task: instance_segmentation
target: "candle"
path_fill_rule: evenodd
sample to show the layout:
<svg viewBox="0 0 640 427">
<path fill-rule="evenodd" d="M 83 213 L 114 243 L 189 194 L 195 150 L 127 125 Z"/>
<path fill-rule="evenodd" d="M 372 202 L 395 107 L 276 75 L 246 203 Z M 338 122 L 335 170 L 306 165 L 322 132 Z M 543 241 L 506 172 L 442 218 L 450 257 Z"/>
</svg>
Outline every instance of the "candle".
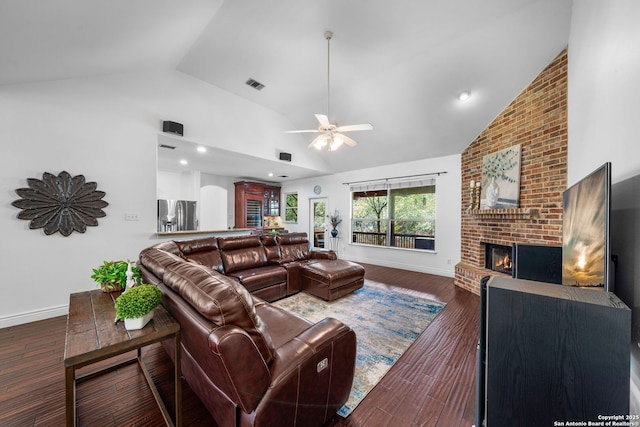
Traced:
<svg viewBox="0 0 640 427">
<path fill-rule="evenodd" d="M 473 188 L 475 186 L 475 182 L 476 181 L 472 180 L 470 182 L 470 188 Z"/>
<path fill-rule="evenodd" d="M 481 182 L 479 181 L 477 181 L 475 185 L 477 186 L 475 187 L 480 187 L 481 186 Z"/>
</svg>

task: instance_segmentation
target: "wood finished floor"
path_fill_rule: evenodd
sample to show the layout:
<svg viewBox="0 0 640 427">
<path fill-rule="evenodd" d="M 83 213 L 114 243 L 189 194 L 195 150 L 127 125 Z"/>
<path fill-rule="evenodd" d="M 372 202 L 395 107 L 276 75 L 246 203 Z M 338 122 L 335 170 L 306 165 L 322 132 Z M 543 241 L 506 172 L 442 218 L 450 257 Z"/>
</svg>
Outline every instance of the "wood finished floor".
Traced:
<svg viewBox="0 0 640 427">
<path fill-rule="evenodd" d="M 365 264 L 366 279 L 394 286 L 400 286 L 425 292 L 429 298 L 448 304 L 348 418 L 334 417 L 325 427 L 472 426 L 475 416 L 475 376 L 479 313 L 479 297 L 453 285 L 453 279 L 426 274 Z M 63 363 L 66 317 L 58 317 L 42 321 L 0 329 L 0 426 L 64 426 L 64 372 Z M 84 426 L 163 426 L 161 414 L 136 363 L 79 383 L 77 400 L 79 423 Z M 169 409 L 173 411 L 173 392 L 172 365 L 163 348 L 156 344 L 145 349 L 144 358 Z M 187 385 L 183 381 L 183 425 L 188 426 L 215 426 L 213 420 Z"/>
</svg>

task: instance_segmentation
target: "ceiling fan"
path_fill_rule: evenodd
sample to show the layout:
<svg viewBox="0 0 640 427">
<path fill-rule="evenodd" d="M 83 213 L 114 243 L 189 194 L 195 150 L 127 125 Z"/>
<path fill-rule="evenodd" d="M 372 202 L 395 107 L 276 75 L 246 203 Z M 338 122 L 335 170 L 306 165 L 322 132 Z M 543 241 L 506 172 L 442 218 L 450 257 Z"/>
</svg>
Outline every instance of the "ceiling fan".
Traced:
<svg viewBox="0 0 640 427">
<path fill-rule="evenodd" d="M 309 148 L 313 147 L 319 150 L 326 148 L 329 151 L 334 151 L 339 148 L 342 144 L 346 144 L 352 147 L 357 145 L 357 141 L 341 133 L 345 132 L 367 130 L 373 130 L 372 124 L 362 124 L 338 126 L 329 122 L 330 94 L 330 41 L 333 36 L 332 31 L 325 31 L 324 36 L 327 41 L 327 114 L 314 114 L 320 125 L 318 129 L 285 131 L 288 133 L 321 133 L 310 143 Z"/>
</svg>

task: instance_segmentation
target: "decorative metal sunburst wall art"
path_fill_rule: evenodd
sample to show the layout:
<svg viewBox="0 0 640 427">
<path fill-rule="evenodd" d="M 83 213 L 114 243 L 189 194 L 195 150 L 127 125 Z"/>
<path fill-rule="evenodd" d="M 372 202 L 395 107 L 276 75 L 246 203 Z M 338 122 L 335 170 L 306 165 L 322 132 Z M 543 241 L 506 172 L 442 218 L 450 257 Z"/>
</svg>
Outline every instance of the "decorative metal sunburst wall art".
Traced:
<svg viewBox="0 0 640 427">
<path fill-rule="evenodd" d="M 16 216 L 20 219 L 30 220 L 29 229 L 43 228 L 47 236 L 59 231 L 64 237 L 68 236 L 74 231 L 84 234 L 87 226 L 98 226 L 97 218 L 103 217 L 107 214 L 101 209 L 109 205 L 101 199 L 106 195 L 104 191 L 97 191 L 97 182 L 85 182 L 84 175 L 71 176 L 68 172 L 64 171 L 56 176 L 45 171 L 42 180 L 28 177 L 27 182 L 30 188 L 22 188 L 14 190 L 22 198 L 15 201 L 11 205 L 23 210 Z"/>
</svg>

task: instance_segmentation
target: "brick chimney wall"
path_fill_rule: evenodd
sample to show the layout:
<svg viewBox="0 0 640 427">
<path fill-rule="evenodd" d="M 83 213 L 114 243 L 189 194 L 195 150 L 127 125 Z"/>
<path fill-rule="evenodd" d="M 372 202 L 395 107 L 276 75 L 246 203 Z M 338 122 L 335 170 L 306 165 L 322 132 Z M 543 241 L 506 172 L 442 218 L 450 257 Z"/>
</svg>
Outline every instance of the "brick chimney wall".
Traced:
<svg viewBox="0 0 640 427">
<path fill-rule="evenodd" d="M 568 58 L 566 48 L 553 60 L 517 98 L 513 100 L 469 146 L 462 154 L 461 165 L 462 190 L 461 211 L 461 262 L 455 266 L 455 284 L 479 295 L 479 282 L 483 276 L 501 274 L 485 268 L 485 253 L 484 242 L 506 245 L 520 243 L 562 245 L 562 196 L 567 184 L 567 146 L 568 141 L 567 110 L 567 70 Z M 484 156 L 519 144 L 521 145 L 521 169 L 519 207 L 511 209 L 479 210 L 467 210 L 470 203 L 470 180 L 482 180 L 482 160 Z"/>
</svg>

